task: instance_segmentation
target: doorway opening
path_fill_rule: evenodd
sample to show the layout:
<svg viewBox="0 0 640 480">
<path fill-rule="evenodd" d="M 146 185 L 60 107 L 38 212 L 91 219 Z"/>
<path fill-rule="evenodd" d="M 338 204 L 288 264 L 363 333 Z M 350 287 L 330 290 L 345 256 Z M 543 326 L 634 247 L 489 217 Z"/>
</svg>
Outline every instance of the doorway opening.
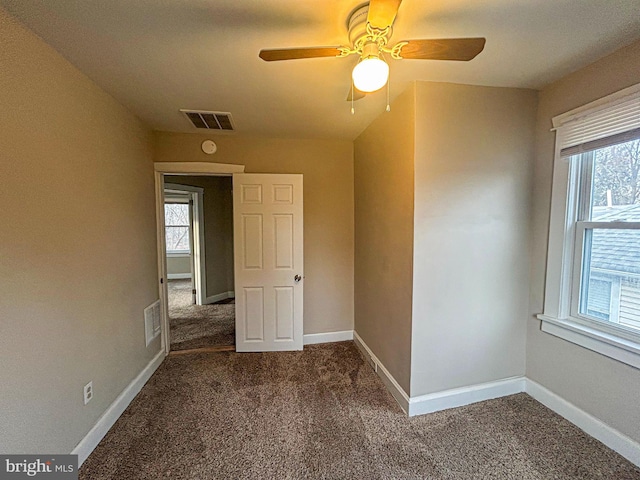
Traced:
<svg viewBox="0 0 640 480">
<path fill-rule="evenodd" d="M 233 227 L 232 178 L 228 176 L 208 176 L 164 175 L 164 208 L 167 279 L 167 309 L 169 324 L 170 352 L 184 352 L 198 349 L 215 350 L 233 349 L 235 342 L 235 314 L 233 262 Z"/>
<path fill-rule="evenodd" d="M 216 283 L 209 285 L 207 272 L 217 267 L 207 255 L 205 228 L 206 187 L 198 183 L 210 179 L 224 179 L 231 186 L 233 173 L 244 173 L 244 165 L 209 163 L 168 163 L 155 163 L 156 207 L 159 285 L 161 310 L 161 341 L 165 354 L 198 351 L 235 350 L 235 339 L 230 340 L 230 345 L 216 346 L 211 342 L 221 337 L 196 331 L 203 326 L 194 321 L 196 317 L 209 318 L 203 311 L 212 304 L 226 300 L 232 310 L 235 306 L 231 301 L 235 294 L 233 286 L 224 291 L 224 299 L 211 292 Z M 188 232 L 182 237 L 186 224 L 184 207 L 172 207 L 180 214 L 168 219 L 165 203 L 184 203 L 184 195 L 189 196 Z M 170 328 L 169 301 L 170 287 L 172 308 L 176 313 L 174 317 L 183 317 L 173 322 L 176 328 L 179 323 L 186 324 L 183 332 Z M 188 326 L 189 308 L 194 311 L 192 326 Z M 179 227 L 173 232 L 167 232 L 167 226 Z M 181 254 L 175 255 L 180 249 L 184 259 L 175 261 Z M 185 256 L 186 244 L 190 245 Z M 215 200 L 215 195 L 210 195 L 211 200 Z M 231 253 L 233 259 L 233 240 Z M 218 256 L 212 255 L 213 261 Z"/>
<path fill-rule="evenodd" d="M 199 268 L 192 268 L 196 286 L 196 304 L 184 301 L 193 308 L 219 303 L 231 305 L 230 299 L 239 293 L 235 309 L 235 346 L 220 346 L 182 345 L 185 349 L 177 352 L 219 351 L 224 349 L 248 352 L 302 350 L 303 346 L 303 181 L 301 174 L 245 174 L 243 165 L 169 162 L 155 164 L 156 195 L 158 235 L 158 259 L 162 324 L 162 343 L 167 355 L 172 349 L 168 296 L 165 218 L 165 179 L 195 188 L 206 188 L 194 182 L 213 177 L 230 177 L 231 206 L 227 211 L 233 237 L 227 240 L 232 246 L 231 261 L 222 263 L 233 267 L 227 270 L 227 291 L 212 293 L 212 274 L 224 271 L 219 263 L 213 271 L 207 266 L 212 264 L 210 250 L 206 249 L 205 273 L 201 281 L 206 281 L 206 290 L 197 288 Z M 193 216 L 190 224 L 204 227 L 204 222 Z M 204 296 L 203 305 L 197 305 L 197 298 Z M 208 233 L 203 244 L 208 243 L 212 233 Z M 204 191 L 204 198 L 215 198 Z M 194 260 L 199 250 L 194 248 Z M 192 238 L 198 237 L 194 230 Z M 176 227 L 185 227 L 177 222 Z"/>
</svg>

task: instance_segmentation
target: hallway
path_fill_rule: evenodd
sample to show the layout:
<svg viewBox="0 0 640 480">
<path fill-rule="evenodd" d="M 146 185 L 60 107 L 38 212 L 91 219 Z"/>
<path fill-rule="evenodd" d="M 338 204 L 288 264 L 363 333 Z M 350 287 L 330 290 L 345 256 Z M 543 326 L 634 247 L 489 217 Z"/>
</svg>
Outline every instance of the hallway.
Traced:
<svg viewBox="0 0 640 480">
<path fill-rule="evenodd" d="M 168 280 L 168 287 L 171 351 L 187 350 L 201 348 L 235 345 L 235 304 L 234 299 L 228 299 L 213 304 L 200 306 L 192 304 L 191 285 L 191 280 Z"/>
</svg>

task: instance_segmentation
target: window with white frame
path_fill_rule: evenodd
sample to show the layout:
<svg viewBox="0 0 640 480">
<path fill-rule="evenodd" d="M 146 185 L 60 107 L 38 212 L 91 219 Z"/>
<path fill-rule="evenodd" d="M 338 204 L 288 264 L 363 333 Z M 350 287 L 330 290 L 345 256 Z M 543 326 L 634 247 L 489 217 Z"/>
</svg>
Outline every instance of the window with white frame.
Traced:
<svg viewBox="0 0 640 480">
<path fill-rule="evenodd" d="M 166 249 L 168 254 L 190 254 L 190 240 L 189 235 L 190 231 L 189 212 L 189 203 L 179 202 L 165 202 L 165 227 Z"/>
<path fill-rule="evenodd" d="M 622 91 L 601 100 L 554 118 L 556 145 L 544 313 L 540 317 L 545 331 L 640 368 L 640 85 Z"/>
</svg>

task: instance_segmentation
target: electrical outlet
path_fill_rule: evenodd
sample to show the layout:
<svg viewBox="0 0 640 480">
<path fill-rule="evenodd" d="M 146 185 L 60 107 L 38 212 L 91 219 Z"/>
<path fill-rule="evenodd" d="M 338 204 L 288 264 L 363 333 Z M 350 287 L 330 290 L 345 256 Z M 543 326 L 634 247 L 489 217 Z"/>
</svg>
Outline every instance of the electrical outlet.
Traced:
<svg viewBox="0 0 640 480">
<path fill-rule="evenodd" d="M 83 392 L 84 396 L 84 403 L 85 405 L 89 403 L 93 397 L 93 392 L 92 381 L 90 382 L 84 386 Z"/>
</svg>

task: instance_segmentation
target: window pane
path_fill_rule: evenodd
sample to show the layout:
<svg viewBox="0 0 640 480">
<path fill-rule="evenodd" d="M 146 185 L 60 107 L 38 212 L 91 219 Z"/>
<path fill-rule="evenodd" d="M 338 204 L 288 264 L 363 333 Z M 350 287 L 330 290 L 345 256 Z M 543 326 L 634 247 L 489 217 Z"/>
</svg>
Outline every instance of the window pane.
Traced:
<svg viewBox="0 0 640 480">
<path fill-rule="evenodd" d="M 166 250 L 174 252 L 176 251 L 185 252 L 190 252 L 189 227 L 176 227 L 168 226 L 166 229 Z"/>
<path fill-rule="evenodd" d="M 165 206 L 165 226 L 189 226 L 189 204 L 171 204 L 167 203 Z"/>
<path fill-rule="evenodd" d="M 585 233 L 585 249 L 583 259 L 583 277 L 580 298 L 580 314 L 596 319 L 607 321 L 640 330 L 640 230 L 628 229 L 588 229 Z"/>
<path fill-rule="evenodd" d="M 593 167 L 593 184 L 590 209 L 592 221 L 640 221 L 640 140 L 631 141 L 596 150 L 594 154 Z"/>
</svg>

